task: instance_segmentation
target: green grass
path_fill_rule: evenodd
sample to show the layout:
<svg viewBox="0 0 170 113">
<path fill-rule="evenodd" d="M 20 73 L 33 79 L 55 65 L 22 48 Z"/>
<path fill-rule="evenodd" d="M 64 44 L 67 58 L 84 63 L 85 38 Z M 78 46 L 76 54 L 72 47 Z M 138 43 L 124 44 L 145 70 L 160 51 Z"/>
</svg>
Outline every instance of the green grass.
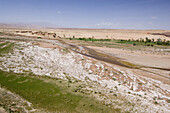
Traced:
<svg viewBox="0 0 170 113">
<path fill-rule="evenodd" d="M 0 46 L 1 47 L 9 43 L 10 42 L 3 42 L 5 43 L 1 43 Z"/>
<path fill-rule="evenodd" d="M 11 43 L 7 42 L 2 44 L 3 46 L 3 44 L 8 46 L 1 48 L 0 49 L 0 55 L 1 57 L 2 53 L 6 53 L 9 52 L 14 45 L 14 43 Z M 1 44 L 0 46 L 2 47 Z"/>
<path fill-rule="evenodd" d="M 139 41 L 135 41 L 121 40 L 116 40 L 116 43 L 129 44 L 143 45 L 150 45 L 148 46 L 153 45 L 161 45 L 155 42 L 145 42 Z M 170 46 L 170 44 L 163 44 L 162 42 L 162 45 L 166 46 Z"/>
<path fill-rule="evenodd" d="M 119 44 L 128 44 L 135 45 L 139 45 L 146 46 L 144 45 L 148 46 L 161 45 L 166 46 L 170 46 L 170 43 L 166 42 L 167 43 L 163 42 L 160 44 L 157 42 L 148 42 L 133 40 L 134 41 L 128 40 L 117 40 L 113 39 L 115 40 L 109 39 L 101 39 L 87 38 L 64 38 L 62 39 L 76 40 L 85 41 L 89 42 L 87 41 L 96 42 L 109 42 L 104 44 L 107 44 L 108 46 L 115 45 L 117 42 L 117 44 L 121 43 Z"/>
<path fill-rule="evenodd" d="M 120 110 L 118 109 L 114 109 L 103 104 L 99 101 L 93 99 L 93 98 L 77 94 L 75 94 L 79 92 L 70 92 L 70 90 L 65 87 L 64 83 L 60 83 L 61 80 L 58 80 L 47 77 L 33 76 L 25 76 L 22 74 L 18 74 L 11 72 L 7 72 L 0 70 L 0 84 L 3 88 L 4 87 L 12 92 L 14 92 L 19 95 L 23 98 L 32 103 L 35 108 L 41 108 L 46 110 L 56 112 L 54 111 L 63 112 L 89 112 L 93 113 L 98 112 L 103 112 L 107 113 L 120 112 Z M 55 84 L 56 81 L 60 85 Z M 53 82 L 50 81 L 52 80 Z"/>
<path fill-rule="evenodd" d="M 146 44 L 144 42 L 140 42 L 130 41 L 122 40 L 124 41 L 118 40 L 115 42 L 117 43 L 130 44 L 135 44 L 142 45 Z"/>
<path fill-rule="evenodd" d="M 65 39 L 76 40 L 89 41 L 94 41 L 92 42 L 97 41 L 111 41 L 111 39 L 100 39 L 88 38 L 67 38 Z"/>
</svg>

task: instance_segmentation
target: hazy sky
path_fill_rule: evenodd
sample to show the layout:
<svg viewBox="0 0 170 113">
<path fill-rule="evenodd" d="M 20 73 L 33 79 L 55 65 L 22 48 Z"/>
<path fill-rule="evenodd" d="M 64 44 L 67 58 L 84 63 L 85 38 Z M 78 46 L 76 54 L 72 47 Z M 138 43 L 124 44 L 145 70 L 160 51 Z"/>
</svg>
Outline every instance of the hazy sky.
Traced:
<svg viewBox="0 0 170 113">
<path fill-rule="evenodd" d="M 65 27 L 88 28 L 102 28 L 125 29 L 170 29 L 170 0 L 0 0 L 0 22 L 15 23 L 21 23 L 19 22 L 28 23 L 45 22 Z"/>
</svg>

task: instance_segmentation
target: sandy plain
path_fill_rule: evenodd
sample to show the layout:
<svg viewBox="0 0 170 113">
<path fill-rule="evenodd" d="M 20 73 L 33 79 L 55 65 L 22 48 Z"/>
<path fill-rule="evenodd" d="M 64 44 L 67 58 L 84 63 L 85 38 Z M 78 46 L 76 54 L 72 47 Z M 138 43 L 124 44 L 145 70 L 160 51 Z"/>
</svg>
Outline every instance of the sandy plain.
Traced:
<svg viewBox="0 0 170 113">
<path fill-rule="evenodd" d="M 152 35 L 152 33 L 165 33 L 170 32 L 170 30 L 138 30 L 118 29 L 84 29 L 66 28 L 59 28 L 57 29 L 3 29 L 3 31 L 8 32 L 14 32 L 18 30 L 19 31 L 26 31 L 24 30 L 30 31 L 37 32 L 39 31 L 51 33 L 55 33 L 58 35 L 56 36 L 68 38 L 75 36 L 73 37 L 78 38 L 90 38 L 103 39 L 107 38 L 108 39 L 138 39 L 142 38 L 145 39 L 147 37 L 152 39 L 153 37 L 156 41 L 156 39 L 161 38 L 162 40 L 167 39 L 165 40 L 170 40 L 170 37 L 167 37 L 163 35 Z M 32 36 L 32 34 L 30 33 L 16 33 L 19 34 L 23 34 L 28 36 Z M 50 38 L 50 36 L 47 37 Z M 53 38 L 52 36 L 51 38 Z"/>
</svg>

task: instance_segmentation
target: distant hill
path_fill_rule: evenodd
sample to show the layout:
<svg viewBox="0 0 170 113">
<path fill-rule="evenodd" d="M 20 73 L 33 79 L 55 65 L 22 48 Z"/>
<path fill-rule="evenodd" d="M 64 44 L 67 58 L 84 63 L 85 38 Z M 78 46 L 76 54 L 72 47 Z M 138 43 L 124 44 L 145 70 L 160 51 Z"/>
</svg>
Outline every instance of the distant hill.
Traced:
<svg viewBox="0 0 170 113">
<path fill-rule="evenodd" d="M 9 24 L 4 23 L 0 23 L 0 28 L 13 28 L 15 27 Z"/>
<path fill-rule="evenodd" d="M 43 22 L 40 22 L 36 23 L 0 23 L 0 28 L 62 28 L 62 26 L 59 26 L 54 24 Z"/>
</svg>

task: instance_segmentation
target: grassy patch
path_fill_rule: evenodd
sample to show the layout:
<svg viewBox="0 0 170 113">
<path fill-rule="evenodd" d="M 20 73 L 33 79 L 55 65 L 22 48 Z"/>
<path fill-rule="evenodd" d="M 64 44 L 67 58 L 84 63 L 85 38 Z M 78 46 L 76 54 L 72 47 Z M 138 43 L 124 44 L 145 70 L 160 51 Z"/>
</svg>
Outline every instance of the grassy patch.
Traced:
<svg viewBox="0 0 170 113">
<path fill-rule="evenodd" d="M 141 40 L 143 41 L 137 40 L 129 40 L 131 39 L 127 40 L 122 40 L 108 39 L 101 39 L 87 38 L 62 38 L 64 39 L 75 40 L 86 41 L 97 42 L 101 41 L 99 42 L 104 42 L 117 43 L 126 44 L 141 45 L 150 46 L 159 45 L 170 46 L 170 42 L 168 41 L 164 42 L 166 41 L 163 42 L 160 38 L 161 41 L 151 41 L 149 38 L 147 41 Z"/>
<path fill-rule="evenodd" d="M 70 52 L 68 48 L 64 48 L 63 51 L 63 52 L 68 53 Z"/>
<path fill-rule="evenodd" d="M 123 40 L 122 42 L 124 43 L 118 43 L 122 40 L 117 40 L 113 39 L 110 41 L 93 41 L 95 42 L 89 41 L 85 41 L 74 39 L 69 41 L 72 42 L 70 43 L 75 43 L 80 46 L 92 46 L 101 47 L 105 46 L 103 47 L 114 48 L 119 48 L 124 50 L 135 51 L 143 51 L 141 52 L 153 51 L 158 52 L 154 50 L 159 49 L 169 49 L 169 46 L 157 45 L 155 45 L 151 46 L 153 45 L 149 42 L 147 42 L 147 44 L 144 43 L 146 42 L 142 42 L 142 43 L 138 41 L 139 42 L 135 42 L 135 44 L 133 47 L 134 42 L 133 44 L 134 40 L 133 42 L 129 42 L 129 39 L 128 41 L 127 39 L 125 44 Z M 69 40 L 69 38 L 63 38 L 63 40 L 67 42 L 67 40 Z M 168 52 L 167 50 L 166 52 Z M 136 44 L 137 43 L 139 44 Z"/>
<path fill-rule="evenodd" d="M 1 47 L 9 43 L 10 42 L 3 42 L 5 43 L 1 43 L 0 46 Z"/>
<path fill-rule="evenodd" d="M 0 85 L 13 92 L 14 92 L 33 104 L 34 107 L 37 108 L 44 109 L 48 111 L 59 112 L 92 112 L 106 112 L 111 113 L 116 112 L 120 112 L 120 110 L 118 109 L 114 109 L 103 104 L 99 101 L 97 101 L 89 97 L 78 94 L 75 94 L 79 92 L 71 92 L 66 88 L 65 88 L 63 83 L 60 83 L 63 85 L 58 85 L 53 82 L 51 82 L 51 80 L 59 83 L 62 80 L 58 80 L 46 77 L 43 81 L 43 77 L 37 76 L 26 76 L 22 74 L 18 74 L 11 72 L 5 72 L 1 70 L 0 71 Z"/>
<path fill-rule="evenodd" d="M 116 40 L 116 43 L 128 44 L 139 45 L 144 45 L 148 46 L 159 45 L 170 46 L 170 45 L 169 41 L 165 42 L 157 43 L 159 42 L 150 42 L 144 41 L 132 40 L 134 41 L 126 40 Z"/>
<path fill-rule="evenodd" d="M 67 38 L 65 39 L 76 40 L 89 41 L 93 41 L 91 42 L 98 41 L 111 41 L 111 39 L 100 39 L 88 38 Z"/>
<path fill-rule="evenodd" d="M 14 45 L 14 43 L 8 43 L 10 44 L 6 43 L 7 44 L 3 44 L 8 46 L 1 48 L 0 49 L 0 56 L 2 53 L 6 53 L 10 51 L 8 50 L 12 50 L 11 49 Z"/>
<path fill-rule="evenodd" d="M 148 44 L 152 45 L 150 44 L 155 45 L 157 44 L 153 42 L 152 44 L 152 42 L 148 43 L 135 41 L 122 40 L 116 40 L 116 43 L 131 44 L 142 45 Z"/>
</svg>

